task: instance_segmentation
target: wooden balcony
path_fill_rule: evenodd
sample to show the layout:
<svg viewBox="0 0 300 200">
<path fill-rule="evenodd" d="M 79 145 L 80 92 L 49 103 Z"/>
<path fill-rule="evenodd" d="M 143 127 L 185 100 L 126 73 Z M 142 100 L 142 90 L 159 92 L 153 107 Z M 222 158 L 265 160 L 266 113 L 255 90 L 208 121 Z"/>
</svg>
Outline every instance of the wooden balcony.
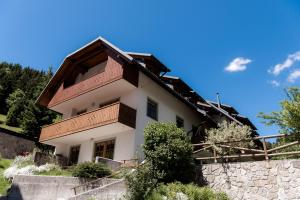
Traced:
<svg viewBox="0 0 300 200">
<path fill-rule="evenodd" d="M 136 110 L 124 104 L 118 102 L 113 104 L 76 116 L 47 126 L 43 126 L 40 137 L 40 142 L 42 142 L 53 139 L 69 135 L 80 132 L 99 127 L 115 123 L 120 123 L 131 128 L 135 128 L 136 116 Z"/>
<path fill-rule="evenodd" d="M 65 88 L 63 82 L 51 100 L 48 104 L 47 107 L 52 109 L 55 106 L 69 100 L 77 97 L 81 95 L 84 95 L 99 88 L 103 87 L 117 81 L 124 80 L 137 88 L 138 80 L 138 71 L 134 68 L 130 66 L 119 63 L 117 60 L 111 57 L 108 57 L 107 64 L 104 71 L 85 80 Z"/>
</svg>

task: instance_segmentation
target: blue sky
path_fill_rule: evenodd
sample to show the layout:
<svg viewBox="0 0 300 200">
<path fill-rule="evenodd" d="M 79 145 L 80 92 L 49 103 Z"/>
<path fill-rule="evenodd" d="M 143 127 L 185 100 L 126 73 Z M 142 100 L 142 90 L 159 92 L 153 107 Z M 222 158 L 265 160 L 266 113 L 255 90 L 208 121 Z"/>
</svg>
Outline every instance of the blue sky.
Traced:
<svg viewBox="0 0 300 200">
<path fill-rule="evenodd" d="M 246 1 L 222 0 L 216 1 L 210 0 L 204 1 L 162 1 L 158 0 L 144 1 L 139 0 L 117 1 L 112 0 L 94 1 L 63 1 L 57 0 L 47 1 L 29 1 L 5 0 L 0 2 L 0 61 L 19 63 L 23 65 L 46 70 L 50 65 L 56 71 L 65 56 L 98 36 L 102 36 L 125 51 L 149 52 L 154 54 L 165 64 L 172 69 L 171 75 L 179 76 L 189 84 L 205 99 L 216 100 L 216 92 L 221 93 L 221 102 L 235 106 L 241 114 L 249 117 L 259 129 L 261 135 L 277 133 L 276 127 L 270 128 L 264 126 L 256 116 L 259 111 L 270 112 L 279 109 L 279 101 L 285 98 L 283 88 L 290 86 L 299 86 L 300 82 L 300 48 L 300 1 L 252 0 Z"/>
</svg>

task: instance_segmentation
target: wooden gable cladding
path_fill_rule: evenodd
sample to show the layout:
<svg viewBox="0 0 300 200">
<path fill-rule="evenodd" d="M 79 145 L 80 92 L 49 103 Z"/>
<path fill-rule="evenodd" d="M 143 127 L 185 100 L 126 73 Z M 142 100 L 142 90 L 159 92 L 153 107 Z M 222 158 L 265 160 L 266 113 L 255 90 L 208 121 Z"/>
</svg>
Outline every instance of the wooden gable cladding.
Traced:
<svg viewBox="0 0 300 200">
<path fill-rule="evenodd" d="M 122 61 L 122 59 L 118 57 L 115 53 L 108 50 L 106 50 L 107 56 L 106 64 L 104 70 L 104 71 L 89 78 L 78 83 L 66 87 L 65 82 L 61 84 L 59 88 L 53 97 L 48 104 L 49 108 L 68 100 L 76 97 L 80 95 L 108 84 L 121 79 L 125 79 L 132 84 L 137 87 L 138 85 L 138 69 L 135 67 Z M 99 63 L 99 56 L 97 61 L 94 56 L 84 62 L 80 62 L 85 64 L 90 63 L 90 66 L 94 66 Z M 77 74 L 81 73 L 77 69 L 73 67 L 73 68 Z M 104 61 L 102 60 L 106 57 L 102 56 L 100 61 Z M 68 76 L 66 76 L 66 79 L 71 78 Z"/>
<path fill-rule="evenodd" d="M 86 130 L 106 125 L 119 122 L 125 125 L 130 127 L 135 128 L 136 118 L 136 110 L 124 104 L 117 102 L 86 113 L 81 114 L 77 116 L 43 127 L 41 133 L 40 138 L 40 142 L 72 134 Z"/>
</svg>

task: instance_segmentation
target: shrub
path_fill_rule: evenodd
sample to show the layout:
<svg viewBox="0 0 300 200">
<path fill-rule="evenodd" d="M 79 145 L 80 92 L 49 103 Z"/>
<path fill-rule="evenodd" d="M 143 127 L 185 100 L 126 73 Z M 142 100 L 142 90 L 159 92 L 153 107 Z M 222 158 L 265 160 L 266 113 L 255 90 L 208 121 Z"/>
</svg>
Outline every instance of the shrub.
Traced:
<svg viewBox="0 0 300 200">
<path fill-rule="evenodd" d="M 176 124 L 170 123 L 155 122 L 146 126 L 144 131 L 145 135 L 144 152 L 146 160 L 150 163 L 153 171 L 157 171 L 158 174 L 163 175 L 158 181 L 169 183 L 167 182 L 179 181 L 185 183 L 191 182 L 194 178 L 195 172 L 195 166 L 194 161 L 192 157 L 193 148 L 186 134 L 183 129 L 177 128 Z"/>
<path fill-rule="evenodd" d="M 217 143 L 219 143 L 227 141 L 231 141 L 244 140 L 244 141 L 234 143 L 234 146 L 243 147 L 248 148 L 246 147 L 251 147 L 254 145 L 253 141 L 249 141 L 251 138 L 251 134 L 252 132 L 250 127 L 248 126 L 243 125 L 239 125 L 235 122 L 229 123 L 225 121 L 220 124 L 218 128 L 213 128 L 206 131 L 207 135 L 206 142 L 212 144 L 218 153 L 222 155 L 231 153 L 236 151 L 233 149 L 226 148 L 222 148 L 218 147 Z"/>
<path fill-rule="evenodd" d="M 128 188 L 127 199 L 133 200 L 137 200 L 144 199 L 148 196 L 157 185 L 158 181 L 155 177 L 158 177 L 158 175 L 152 175 L 153 171 L 151 171 L 151 166 L 150 168 L 149 163 L 145 163 L 137 168 L 136 170 L 131 173 L 127 174 L 126 179 Z"/>
<path fill-rule="evenodd" d="M 180 183 L 172 183 L 165 185 L 161 185 L 149 195 L 146 199 L 147 200 L 162 200 L 167 198 L 168 200 L 171 199 L 178 199 L 178 196 L 185 196 L 190 200 L 229 200 L 229 197 L 224 193 L 220 192 L 216 192 L 213 190 L 207 187 L 199 187 L 195 185 L 191 184 L 184 185 Z"/>
<path fill-rule="evenodd" d="M 89 178 L 99 178 L 111 175 L 111 170 L 107 168 L 104 164 L 98 163 L 89 162 L 85 162 L 77 165 L 74 169 L 72 175 L 76 177 Z"/>
</svg>

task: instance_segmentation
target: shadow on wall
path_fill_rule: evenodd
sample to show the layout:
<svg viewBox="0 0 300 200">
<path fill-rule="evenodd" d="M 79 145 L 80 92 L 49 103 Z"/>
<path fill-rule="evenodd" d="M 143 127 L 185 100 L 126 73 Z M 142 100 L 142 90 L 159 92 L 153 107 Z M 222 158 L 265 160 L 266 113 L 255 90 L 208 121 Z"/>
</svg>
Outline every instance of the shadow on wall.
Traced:
<svg viewBox="0 0 300 200">
<path fill-rule="evenodd" d="M 20 189 L 18 185 L 13 184 L 9 190 L 8 188 L 7 195 L 6 197 L 0 197 L 0 200 L 23 200 L 23 197 L 21 193 Z"/>
<path fill-rule="evenodd" d="M 202 187 L 202 186 L 206 186 L 208 185 L 208 181 L 207 180 L 203 175 L 202 168 L 202 164 L 197 164 L 196 169 L 196 180 L 195 180 L 198 185 Z"/>
</svg>

